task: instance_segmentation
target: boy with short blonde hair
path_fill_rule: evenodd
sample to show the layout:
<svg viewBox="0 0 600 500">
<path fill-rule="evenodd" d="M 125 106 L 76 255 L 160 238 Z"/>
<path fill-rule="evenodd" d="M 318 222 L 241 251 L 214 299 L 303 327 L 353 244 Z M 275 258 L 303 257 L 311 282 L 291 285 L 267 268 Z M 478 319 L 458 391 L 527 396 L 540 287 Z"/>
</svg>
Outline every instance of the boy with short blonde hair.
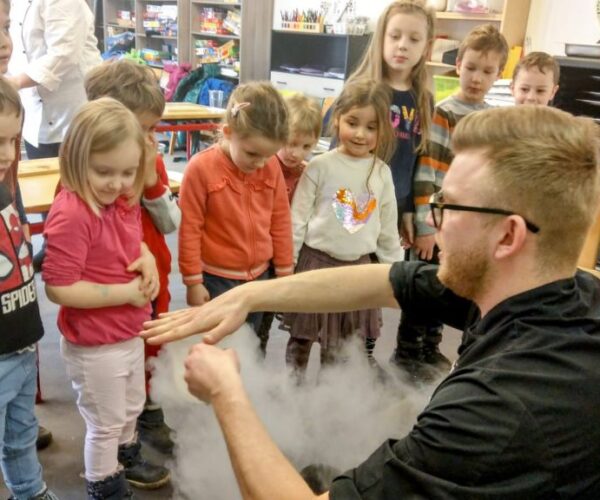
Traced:
<svg viewBox="0 0 600 500">
<path fill-rule="evenodd" d="M 168 310 L 170 299 L 168 287 L 168 277 L 171 270 L 171 255 L 163 235 L 177 230 L 181 217 L 180 210 L 170 190 L 166 168 L 161 155 L 157 154 L 157 143 L 154 133 L 165 107 L 165 100 L 155 75 L 149 67 L 127 60 L 107 61 L 91 70 L 86 77 L 85 88 L 89 101 L 107 96 L 115 99 L 123 104 L 134 113 L 146 136 L 146 157 L 144 190 L 141 202 L 142 216 L 143 240 L 155 257 L 160 281 L 160 292 L 152 304 L 154 317 Z M 149 400 L 138 420 L 138 430 L 141 439 L 163 453 L 170 454 L 173 447 L 161 408 Z M 146 359 L 157 355 L 159 348 L 145 344 Z M 147 381 L 151 377 L 147 371 Z"/>
<path fill-rule="evenodd" d="M 560 67 L 558 63 L 554 57 L 544 52 L 531 52 L 520 61 L 515 68 L 513 75 L 513 79 L 510 85 L 511 91 L 515 99 L 515 105 L 527 104 L 548 105 L 555 95 L 559 87 Z"/>
<path fill-rule="evenodd" d="M 300 94 L 295 94 L 285 99 L 288 113 L 290 135 L 286 145 L 276 153 L 287 185 L 290 204 L 297 184 L 306 164 L 305 160 L 309 157 L 320 136 L 322 123 L 321 110 L 314 100 Z"/>
<path fill-rule="evenodd" d="M 425 222 L 429 211 L 429 198 L 441 189 L 442 182 L 452 160 L 451 141 L 454 128 L 463 117 L 475 111 L 490 107 L 483 99 L 501 73 L 507 61 L 509 48 L 505 38 L 493 24 L 486 24 L 475 27 L 465 38 L 459 48 L 456 66 L 460 87 L 457 93 L 438 103 L 435 108 L 426 153 L 418 160 L 414 180 L 415 210 L 415 237 L 412 243 L 411 257 L 433 262 L 437 261 L 434 236 L 435 230 Z M 450 368 L 450 362 L 439 350 L 442 327 L 441 323 L 434 321 L 426 325 L 418 325 L 411 319 L 409 311 L 404 311 L 398 331 L 397 346 L 392 361 L 407 370 L 413 378 L 422 379 L 434 378 L 439 375 L 438 371 L 447 372 Z M 429 367 L 434 367 L 433 376 Z"/>
<path fill-rule="evenodd" d="M 486 55 L 491 52 L 495 53 L 500 57 L 499 62 L 500 72 L 503 70 L 508 58 L 509 47 L 505 38 L 493 24 L 484 24 L 476 27 L 467 34 L 460 44 L 457 56 L 457 68 L 460 64 L 460 61 L 464 61 L 467 50 L 471 50 Z"/>
<path fill-rule="evenodd" d="M 459 77 L 460 87 L 458 93 L 445 99 L 435 106 L 432 131 L 427 144 L 427 154 L 421 157 L 415 173 L 416 235 L 424 241 L 415 241 L 415 249 L 420 257 L 430 260 L 433 254 L 433 229 L 424 222 L 429 211 L 429 197 L 440 189 L 445 174 L 449 168 L 453 156 L 450 147 L 452 133 L 459 120 L 471 112 L 490 107 L 483 99 L 501 73 L 508 58 L 508 45 L 503 35 L 490 23 L 475 28 L 469 33 L 460 46 L 457 59 L 456 70 Z"/>
<path fill-rule="evenodd" d="M 104 96 L 109 96 L 115 98 L 136 114 L 148 113 L 153 115 L 159 120 L 165 109 L 165 99 L 152 70 L 147 66 L 123 59 L 118 61 L 108 61 L 90 71 L 86 77 L 85 86 L 88 99 L 95 100 Z"/>
</svg>

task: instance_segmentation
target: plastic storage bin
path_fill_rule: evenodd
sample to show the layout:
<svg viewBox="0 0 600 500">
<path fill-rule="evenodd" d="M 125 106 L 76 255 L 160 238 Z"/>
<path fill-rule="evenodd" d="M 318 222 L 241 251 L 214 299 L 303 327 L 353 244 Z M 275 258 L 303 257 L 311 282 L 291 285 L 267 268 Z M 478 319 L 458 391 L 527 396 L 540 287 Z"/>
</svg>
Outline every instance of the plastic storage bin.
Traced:
<svg viewBox="0 0 600 500">
<path fill-rule="evenodd" d="M 437 103 L 453 94 L 458 90 L 459 86 L 459 77 L 440 75 L 433 75 L 434 83 L 434 94 L 435 102 Z"/>
</svg>

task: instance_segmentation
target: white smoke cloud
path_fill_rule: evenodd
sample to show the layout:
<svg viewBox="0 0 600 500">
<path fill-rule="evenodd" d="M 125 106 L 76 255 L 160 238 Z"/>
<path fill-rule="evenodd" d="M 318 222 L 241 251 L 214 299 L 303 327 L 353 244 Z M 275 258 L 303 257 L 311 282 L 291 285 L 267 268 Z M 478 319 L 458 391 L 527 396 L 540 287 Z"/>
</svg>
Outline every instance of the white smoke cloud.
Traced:
<svg viewBox="0 0 600 500">
<path fill-rule="evenodd" d="M 395 377 L 390 377 L 384 385 L 378 378 L 376 371 L 369 366 L 363 353 L 354 344 L 349 350 L 347 363 L 320 371 L 317 377 L 308 377 L 304 386 L 298 387 L 293 377 L 282 367 L 283 363 L 267 363 L 256 356 L 258 340 L 249 327 L 243 327 L 239 332 L 222 342 L 221 347 L 234 347 L 239 356 L 244 384 L 259 415 L 274 440 L 298 470 L 310 464 L 325 464 L 343 471 L 356 466 L 367 458 L 385 439 L 402 437 L 410 430 L 420 410 L 425 406 L 432 390 L 418 391 L 403 384 Z M 164 346 L 154 363 L 155 369 L 152 380 L 152 398 L 162 405 L 167 423 L 176 433 L 174 440 L 176 444 L 174 461 L 170 465 L 176 498 L 213 500 L 241 498 L 220 429 L 210 407 L 191 396 L 183 379 L 183 361 L 191 345 L 200 339 L 196 337 Z"/>
</svg>

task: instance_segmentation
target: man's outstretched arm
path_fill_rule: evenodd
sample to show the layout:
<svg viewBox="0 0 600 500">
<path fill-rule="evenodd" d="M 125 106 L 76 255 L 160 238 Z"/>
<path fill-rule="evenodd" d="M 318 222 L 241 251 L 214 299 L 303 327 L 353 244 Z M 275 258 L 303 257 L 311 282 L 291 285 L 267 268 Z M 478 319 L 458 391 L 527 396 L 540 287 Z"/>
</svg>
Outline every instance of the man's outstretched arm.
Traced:
<svg viewBox="0 0 600 500">
<path fill-rule="evenodd" d="M 337 312 L 384 307 L 398 307 L 389 278 L 390 264 L 368 264 L 366 265 L 341 267 L 300 273 L 292 276 L 264 281 L 254 281 L 235 288 L 201 306 L 162 315 L 160 319 L 146 323 L 142 335 L 151 344 L 159 344 L 183 338 L 195 334 L 205 334 L 204 342 L 213 344 L 237 330 L 244 323 L 248 313 L 256 311 L 301 312 Z"/>
</svg>

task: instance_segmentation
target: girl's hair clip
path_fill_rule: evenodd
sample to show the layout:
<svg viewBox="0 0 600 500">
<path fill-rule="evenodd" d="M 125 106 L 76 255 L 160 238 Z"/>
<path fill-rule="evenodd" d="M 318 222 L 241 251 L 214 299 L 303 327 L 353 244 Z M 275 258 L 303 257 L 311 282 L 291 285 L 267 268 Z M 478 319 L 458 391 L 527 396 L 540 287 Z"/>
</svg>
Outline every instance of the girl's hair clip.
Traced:
<svg viewBox="0 0 600 500">
<path fill-rule="evenodd" d="M 240 102 L 242 103 L 237 103 L 232 106 L 231 113 L 232 117 L 236 117 L 242 109 L 247 107 L 250 106 L 250 102 Z"/>
</svg>

